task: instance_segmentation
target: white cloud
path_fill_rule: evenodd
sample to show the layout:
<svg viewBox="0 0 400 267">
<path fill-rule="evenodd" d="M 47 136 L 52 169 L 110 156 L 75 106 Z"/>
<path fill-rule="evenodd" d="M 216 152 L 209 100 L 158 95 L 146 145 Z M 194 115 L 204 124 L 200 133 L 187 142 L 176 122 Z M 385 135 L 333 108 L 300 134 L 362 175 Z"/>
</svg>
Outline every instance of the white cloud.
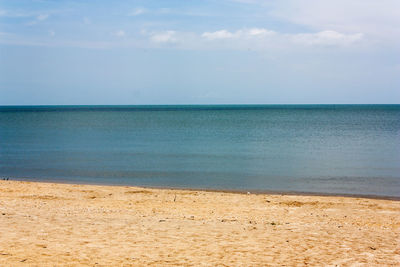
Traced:
<svg viewBox="0 0 400 267">
<path fill-rule="evenodd" d="M 50 16 L 48 14 L 42 14 L 38 16 L 35 18 L 39 21 L 43 21 L 45 20 Z"/>
<path fill-rule="evenodd" d="M 142 14 L 146 12 L 147 11 L 143 8 L 137 8 L 134 10 L 130 13 L 129 12 L 129 16 L 137 16 Z"/>
<path fill-rule="evenodd" d="M 235 35 L 232 33 L 226 30 L 218 30 L 220 31 L 210 32 L 205 32 L 202 34 L 202 38 L 203 37 L 210 40 L 220 39 L 224 39 L 233 38 Z"/>
<path fill-rule="evenodd" d="M 261 28 L 253 28 L 248 30 L 248 34 L 252 36 L 261 36 L 270 35 L 276 33 L 273 31 L 268 30 Z"/>
<path fill-rule="evenodd" d="M 349 45 L 355 43 L 363 38 L 363 34 L 359 33 L 353 34 L 345 34 L 334 31 L 326 30 L 328 31 L 323 31 L 315 33 L 308 33 L 296 34 L 292 36 L 293 42 L 308 45 L 334 45 L 338 46 Z"/>
<path fill-rule="evenodd" d="M 176 32 L 174 31 L 166 31 L 164 32 L 163 32 L 152 34 L 150 38 L 151 40 L 152 41 L 156 43 L 172 43 L 177 41 Z"/>
<path fill-rule="evenodd" d="M 244 29 L 238 30 L 235 32 L 230 32 L 226 30 L 221 30 L 213 32 L 203 32 L 202 37 L 207 39 L 210 40 L 227 39 L 234 38 L 241 38 L 262 37 L 266 37 L 266 36 L 275 34 L 275 32 L 262 28 L 252 28 L 248 29 Z"/>
<path fill-rule="evenodd" d="M 176 48 L 183 49 L 193 49 L 197 50 L 208 49 L 253 50 L 263 51 L 261 50 L 268 50 L 297 49 L 303 47 L 325 47 L 329 48 L 336 47 L 354 47 L 363 40 L 364 35 L 361 33 L 352 33 L 348 34 L 329 30 L 311 33 L 298 33 L 290 34 L 277 32 L 263 28 L 244 28 L 232 32 L 224 29 L 213 32 L 209 31 L 199 34 L 192 32 L 169 31 L 152 33 L 153 32 L 142 31 L 142 34 L 147 35 L 152 43 L 156 43 L 160 45 L 174 43 Z M 229 43 L 224 41 L 229 39 Z"/>
<path fill-rule="evenodd" d="M 119 30 L 115 32 L 114 35 L 118 37 L 124 37 L 126 35 L 125 31 L 121 30 Z"/>
<path fill-rule="evenodd" d="M 120 29 L 110 33 L 116 37 L 106 42 L 88 42 L 76 40 L 76 42 L 72 42 L 58 38 L 54 38 L 42 41 L 26 38 L 22 36 L 6 37 L 2 33 L 2 41 L 9 43 L 28 43 L 36 45 L 52 46 L 55 45 L 76 46 L 78 44 L 95 48 L 118 47 L 136 47 L 157 48 L 165 46 L 171 46 L 177 49 L 194 50 L 235 50 L 268 51 L 273 53 L 283 51 L 289 52 L 318 47 L 321 49 L 334 49 L 338 47 L 349 49 L 360 48 L 365 47 L 365 42 L 363 34 L 359 33 L 352 33 L 348 34 L 330 30 L 311 33 L 297 33 L 293 34 L 281 33 L 262 28 L 244 28 L 231 32 L 226 30 L 222 30 L 211 32 L 198 33 L 192 32 L 184 32 L 171 30 L 159 32 L 155 32 L 144 30 L 140 31 L 141 37 L 132 33 L 128 35 L 124 30 Z M 57 33 L 53 30 L 48 31 L 49 36 L 54 37 Z"/>
<path fill-rule="evenodd" d="M 233 0 L 231 1 L 245 4 L 253 4 L 259 2 L 256 0 Z"/>
<path fill-rule="evenodd" d="M 30 12 L 22 12 L 18 11 L 8 10 L 1 9 L 0 12 L 0 17 L 9 17 L 13 18 L 30 17 L 34 17 L 35 15 Z"/>
<path fill-rule="evenodd" d="M 89 25 L 87 24 L 91 24 L 91 20 L 89 18 L 85 17 L 83 19 L 83 23 Z"/>
<path fill-rule="evenodd" d="M 36 15 L 35 20 L 29 22 L 25 25 L 31 26 L 36 25 L 38 22 L 46 20 L 49 16 L 48 14 L 41 14 L 37 16 Z"/>
</svg>

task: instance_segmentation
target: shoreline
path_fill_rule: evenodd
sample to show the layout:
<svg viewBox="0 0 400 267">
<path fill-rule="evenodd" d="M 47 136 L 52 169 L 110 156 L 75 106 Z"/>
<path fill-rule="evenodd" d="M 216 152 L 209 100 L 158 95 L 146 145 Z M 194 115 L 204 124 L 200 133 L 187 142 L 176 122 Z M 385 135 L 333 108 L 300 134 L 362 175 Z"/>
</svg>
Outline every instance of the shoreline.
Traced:
<svg viewBox="0 0 400 267">
<path fill-rule="evenodd" d="M 51 180 L 24 178 L 11 178 L 11 176 L 9 181 L 31 182 L 38 183 L 59 184 L 82 185 L 108 186 L 123 187 L 131 187 L 147 189 L 170 190 L 196 191 L 207 192 L 225 193 L 242 194 L 267 195 L 276 195 L 299 196 L 335 197 L 358 198 L 384 200 L 400 201 L 400 197 L 392 196 L 371 195 L 365 194 L 344 194 L 330 193 L 317 192 L 297 191 L 286 191 L 264 190 L 258 190 L 224 189 L 202 188 L 171 187 L 159 186 L 161 187 L 153 186 L 132 185 L 126 184 L 115 184 L 101 183 L 75 182 L 64 180 Z"/>
<path fill-rule="evenodd" d="M 0 259 L 0 265 L 9 266 L 77 265 L 116 266 L 170 265 L 189 266 L 218 266 L 313 265 L 345 266 L 358 265 L 397 265 L 400 261 L 400 250 L 397 243 L 400 238 L 400 202 L 391 200 L 327 196 L 283 195 L 212 192 L 196 190 L 154 189 L 140 187 L 32 182 L 26 181 L 0 180 Z"/>
</svg>

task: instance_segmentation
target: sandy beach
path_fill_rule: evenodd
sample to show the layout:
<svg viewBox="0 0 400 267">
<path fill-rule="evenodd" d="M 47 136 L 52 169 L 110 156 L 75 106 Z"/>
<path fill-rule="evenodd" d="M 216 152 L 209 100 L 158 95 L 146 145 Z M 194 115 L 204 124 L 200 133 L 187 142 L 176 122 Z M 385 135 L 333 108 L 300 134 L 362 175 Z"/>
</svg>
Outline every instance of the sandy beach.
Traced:
<svg viewBox="0 0 400 267">
<path fill-rule="evenodd" d="M 0 181 L 0 266 L 88 265 L 101 266 L 181 265 L 186 266 L 260 266 L 271 265 L 275 266 L 330 265 L 349 266 L 400 265 L 400 202 L 393 200 L 341 197 L 250 194 L 141 188 L 120 186 L 79 185 L 10 181 Z"/>
</svg>

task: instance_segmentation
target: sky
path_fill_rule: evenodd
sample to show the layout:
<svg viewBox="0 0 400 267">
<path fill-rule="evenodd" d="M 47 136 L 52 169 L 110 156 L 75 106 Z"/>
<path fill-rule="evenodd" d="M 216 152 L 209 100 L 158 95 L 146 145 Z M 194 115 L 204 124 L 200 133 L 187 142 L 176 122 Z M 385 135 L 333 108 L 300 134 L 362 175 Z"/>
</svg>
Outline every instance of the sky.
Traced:
<svg viewBox="0 0 400 267">
<path fill-rule="evenodd" d="M 400 103 L 400 0 L 208 0 L 120 1 L 0 0 L 0 105 L 73 105 L 204 104 L 337 104 Z"/>
</svg>

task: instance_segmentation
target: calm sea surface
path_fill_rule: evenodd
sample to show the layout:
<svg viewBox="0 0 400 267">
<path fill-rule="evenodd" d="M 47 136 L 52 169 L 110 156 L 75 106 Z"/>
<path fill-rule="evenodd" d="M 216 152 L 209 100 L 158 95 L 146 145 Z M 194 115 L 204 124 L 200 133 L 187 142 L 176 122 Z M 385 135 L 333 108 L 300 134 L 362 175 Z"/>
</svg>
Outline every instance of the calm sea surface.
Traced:
<svg viewBox="0 0 400 267">
<path fill-rule="evenodd" d="M 0 176 L 15 179 L 60 181 L 84 183 L 115 184 L 168 187 L 274 191 L 284 191 L 400 196 L 400 105 L 287 105 L 235 106 L 66 106 L 0 107 Z"/>
</svg>

